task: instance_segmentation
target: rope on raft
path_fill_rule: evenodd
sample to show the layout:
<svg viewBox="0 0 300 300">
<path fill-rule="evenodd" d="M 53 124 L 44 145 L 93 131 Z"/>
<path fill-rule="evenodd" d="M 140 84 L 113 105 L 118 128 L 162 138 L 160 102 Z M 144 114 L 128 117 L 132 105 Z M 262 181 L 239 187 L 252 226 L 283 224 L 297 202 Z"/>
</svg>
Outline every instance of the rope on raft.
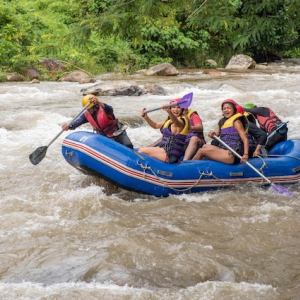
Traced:
<svg viewBox="0 0 300 300">
<path fill-rule="evenodd" d="M 198 172 L 201 174 L 200 175 L 198 179 L 194 184 L 189 187 L 184 189 L 180 188 L 181 189 L 175 188 L 174 188 L 166 183 L 164 179 L 163 181 L 152 169 L 152 167 L 147 165 L 143 166 L 142 163 L 138 163 L 138 164 L 141 168 L 143 171 L 143 176 L 145 179 L 146 175 L 146 170 L 149 170 L 156 178 L 162 185 L 175 191 L 181 192 L 190 190 L 194 187 L 198 185 L 198 184 L 202 179 L 203 176 L 213 177 L 214 179 L 221 180 L 215 176 L 212 172 L 208 173 L 202 172 Z M 267 157 L 287 157 L 296 159 L 300 161 L 300 158 L 294 156 L 286 155 L 267 155 Z M 267 167 L 267 165 L 263 157 L 259 156 L 256 158 L 260 158 L 262 161 L 262 165 L 259 169 L 260 172 L 263 173 L 263 169 Z"/>
<path fill-rule="evenodd" d="M 187 191 L 198 185 L 198 184 L 201 180 L 203 176 L 207 176 L 215 178 L 213 179 L 221 180 L 215 176 L 212 172 L 208 173 L 202 172 L 198 172 L 200 173 L 200 177 L 198 179 L 194 184 L 189 187 L 184 189 L 180 188 L 181 189 L 174 188 L 166 183 L 165 180 L 163 180 L 159 177 L 157 175 L 152 169 L 152 167 L 147 165 L 145 166 L 142 165 L 142 163 L 138 163 L 139 167 L 140 166 L 143 171 L 143 175 L 144 179 L 146 175 L 146 170 L 152 171 L 151 172 L 162 185 L 175 191 L 181 192 L 183 191 Z"/>
</svg>

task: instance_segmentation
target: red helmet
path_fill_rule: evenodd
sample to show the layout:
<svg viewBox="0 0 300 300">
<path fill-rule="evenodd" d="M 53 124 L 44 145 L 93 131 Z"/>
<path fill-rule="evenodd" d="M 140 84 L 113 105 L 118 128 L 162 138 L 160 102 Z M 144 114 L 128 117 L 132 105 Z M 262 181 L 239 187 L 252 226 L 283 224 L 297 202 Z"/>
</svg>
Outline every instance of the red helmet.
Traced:
<svg viewBox="0 0 300 300">
<path fill-rule="evenodd" d="M 169 104 L 171 104 L 179 102 L 181 99 L 182 98 L 176 98 L 178 99 L 174 99 L 169 102 Z"/>
<path fill-rule="evenodd" d="M 243 107 L 236 103 L 234 100 L 230 99 L 227 99 L 223 101 L 221 105 L 222 109 L 224 107 L 222 106 L 226 103 L 230 103 L 234 105 L 236 109 L 236 113 L 240 113 L 243 114 L 244 112 Z"/>
</svg>

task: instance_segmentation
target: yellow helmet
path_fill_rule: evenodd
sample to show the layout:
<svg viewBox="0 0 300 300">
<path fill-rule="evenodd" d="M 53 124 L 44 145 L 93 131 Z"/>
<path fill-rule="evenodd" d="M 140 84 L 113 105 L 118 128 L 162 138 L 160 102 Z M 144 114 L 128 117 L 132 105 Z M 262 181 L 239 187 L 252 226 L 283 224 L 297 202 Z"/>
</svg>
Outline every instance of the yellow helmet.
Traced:
<svg viewBox="0 0 300 300">
<path fill-rule="evenodd" d="M 82 100 L 82 107 L 84 107 L 94 98 L 96 98 L 98 100 L 96 96 L 92 94 L 89 94 L 85 96 Z M 88 109 L 94 106 L 94 104 L 92 103 L 86 108 Z"/>
</svg>

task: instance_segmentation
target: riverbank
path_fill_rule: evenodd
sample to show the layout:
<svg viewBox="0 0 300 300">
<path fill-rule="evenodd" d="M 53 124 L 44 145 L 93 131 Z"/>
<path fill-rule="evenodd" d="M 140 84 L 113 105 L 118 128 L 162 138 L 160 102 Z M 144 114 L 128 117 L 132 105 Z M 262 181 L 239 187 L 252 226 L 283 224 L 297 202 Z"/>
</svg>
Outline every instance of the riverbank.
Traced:
<svg viewBox="0 0 300 300">
<path fill-rule="evenodd" d="M 94 76 L 88 72 L 83 70 L 78 70 L 68 71 L 68 68 L 59 61 L 51 58 L 43 61 L 35 67 L 26 70 L 23 75 L 17 72 L 5 73 L 0 73 L 0 82 L 25 82 L 38 83 L 41 81 L 65 81 L 82 83 L 92 83 L 98 80 L 114 77 L 115 78 L 120 77 L 123 81 L 125 77 L 134 77 L 138 75 L 144 75 L 160 77 L 169 77 L 181 75 L 188 75 L 201 72 L 206 75 L 211 76 L 224 76 L 228 74 L 232 74 L 241 75 L 251 73 L 272 73 L 273 71 L 280 72 L 278 66 L 284 65 L 285 67 L 299 65 L 300 59 L 286 59 L 277 61 L 273 63 L 268 63 L 256 64 L 252 58 L 245 55 L 236 55 L 231 58 L 226 68 L 217 68 L 216 63 L 211 69 L 177 69 L 169 63 L 165 63 L 157 65 L 147 70 L 141 70 L 130 73 L 126 71 L 119 73 L 112 72 L 110 73 L 102 73 Z"/>
</svg>

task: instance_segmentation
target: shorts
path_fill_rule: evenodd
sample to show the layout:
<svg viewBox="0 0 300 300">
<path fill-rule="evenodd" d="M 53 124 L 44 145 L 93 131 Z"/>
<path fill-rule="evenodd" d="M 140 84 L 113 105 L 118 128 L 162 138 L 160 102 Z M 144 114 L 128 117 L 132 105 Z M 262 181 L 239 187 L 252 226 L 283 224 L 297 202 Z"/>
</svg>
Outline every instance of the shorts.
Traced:
<svg viewBox="0 0 300 300">
<path fill-rule="evenodd" d="M 249 147 L 249 149 L 248 154 L 249 152 L 248 158 L 252 158 L 255 151 L 255 148 L 251 147 Z M 234 161 L 233 164 L 239 164 L 241 161 L 241 159 L 235 155 L 235 154 L 231 152 L 234 157 Z M 238 154 L 242 157 L 244 155 L 242 154 Z"/>
<path fill-rule="evenodd" d="M 280 142 L 288 140 L 287 139 L 287 133 L 288 130 L 285 131 L 287 132 L 282 133 L 277 132 L 271 136 L 267 140 L 267 142 L 265 146 L 265 149 L 268 151 L 276 144 Z"/>
<path fill-rule="evenodd" d="M 127 147 L 133 149 L 133 145 L 126 132 L 127 131 L 123 131 L 120 135 L 113 137 L 114 140 L 119 143 L 122 144 Z"/>
<path fill-rule="evenodd" d="M 234 155 L 234 160 L 233 164 L 239 164 L 241 161 L 241 159 L 232 153 L 233 157 Z"/>
<path fill-rule="evenodd" d="M 177 158 L 175 155 L 169 155 L 171 156 L 167 156 L 166 161 L 166 162 L 170 164 L 177 163 L 179 162 L 178 156 Z"/>
</svg>

